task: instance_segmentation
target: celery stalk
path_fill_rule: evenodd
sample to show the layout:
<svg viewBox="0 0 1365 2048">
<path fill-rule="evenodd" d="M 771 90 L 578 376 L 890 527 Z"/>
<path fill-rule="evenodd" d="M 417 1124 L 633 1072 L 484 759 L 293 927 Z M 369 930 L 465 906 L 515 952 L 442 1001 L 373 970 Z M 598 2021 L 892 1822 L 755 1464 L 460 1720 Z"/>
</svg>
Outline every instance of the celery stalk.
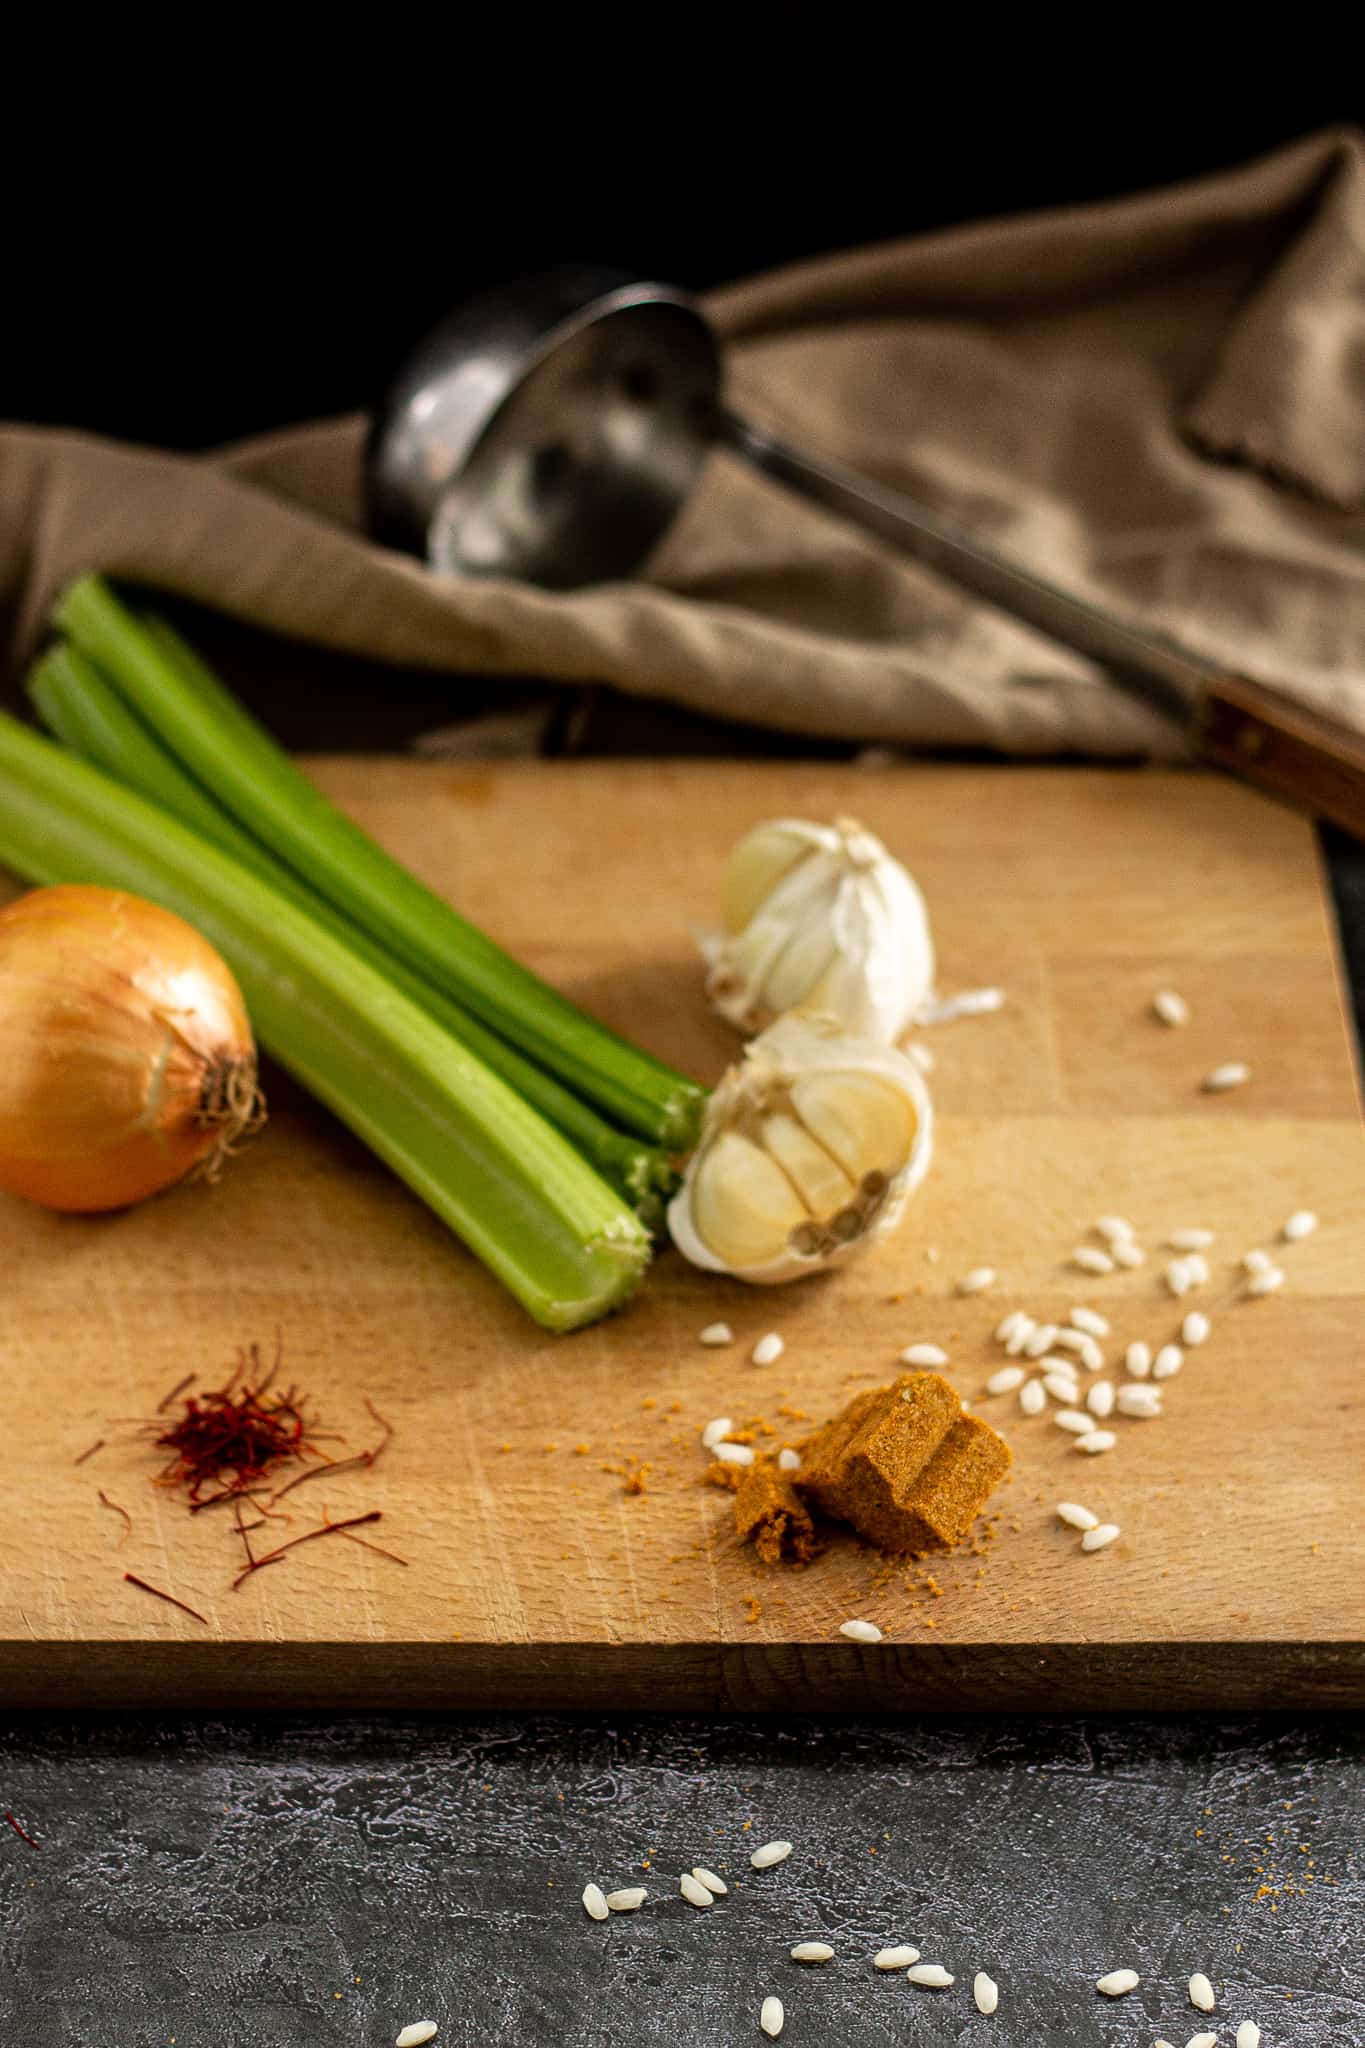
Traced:
<svg viewBox="0 0 1365 2048">
<path fill-rule="evenodd" d="M 59 644 L 47 652 L 28 674 L 27 691 L 45 723 L 68 748 L 202 835 L 335 933 L 418 1004 L 562 1131 L 608 1180 L 656 1221 L 662 1198 L 677 1182 L 668 1157 L 613 1129 L 593 1109 L 382 949 L 311 891 L 249 836 L 177 762 L 90 660 L 74 648 Z"/>
<path fill-rule="evenodd" d="M 140 894 L 187 918 L 221 951 L 237 975 L 263 1044 L 433 1207 L 544 1327 L 564 1331 L 594 1320 L 628 1297 L 649 1262 L 649 1237 L 630 1208 L 544 1119 L 343 940 L 204 838 L 10 717 L 0 714 L 0 861 L 31 882 L 91 882 Z"/>
<path fill-rule="evenodd" d="M 264 846 L 391 952 L 612 1118 L 655 1143 L 683 1149 L 696 1137 L 705 1091 L 604 1028 L 532 974 L 396 862 L 327 800 L 164 621 L 151 625 L 127 607 L 100 578 L 84 577 L 68 588 L 55 611 L 55 621 L 101 668 L 180 762 Z"/>
</svg>

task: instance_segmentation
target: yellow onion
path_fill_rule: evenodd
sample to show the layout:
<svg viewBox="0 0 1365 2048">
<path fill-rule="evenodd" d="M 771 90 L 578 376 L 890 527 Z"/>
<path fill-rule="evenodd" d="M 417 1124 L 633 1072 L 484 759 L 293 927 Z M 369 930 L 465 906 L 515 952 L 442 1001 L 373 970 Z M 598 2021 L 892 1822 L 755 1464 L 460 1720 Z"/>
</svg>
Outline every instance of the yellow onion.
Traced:
<svg viewBox="0 0 1365 2048">
<path fill-rule="evenodd" d="M 214 1173 L 235 1142 L 263 1120 L 254 1044 L 243 999 L 226 964 L 204 938 L 182 919 L 137 897 L 92 886 L 64 886 L 35 890 L 0 911 L 0 1187 L 56 1210 L 91 1213 L 129 1206 L 174 1184 L 196 1169 Z"/>
</svg>

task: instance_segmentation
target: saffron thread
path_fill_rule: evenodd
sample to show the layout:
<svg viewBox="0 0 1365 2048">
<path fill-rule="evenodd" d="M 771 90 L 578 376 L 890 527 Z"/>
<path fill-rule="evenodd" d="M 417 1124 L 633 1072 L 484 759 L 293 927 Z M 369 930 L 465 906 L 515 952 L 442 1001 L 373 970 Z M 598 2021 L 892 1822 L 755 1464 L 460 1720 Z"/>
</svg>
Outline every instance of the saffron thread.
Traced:
<svg viewBox="0 0 1365 2048">
<path fill-rule="evenodd" d="M 246 1566 L 233 1582 L 233 1590 L 239 1589 L 242 1583 L 257 1570 L 278 1561 L 288 1552 L 307 1543 L 329 1535 L 341 1533 L 348 1529 L 373 1523 L 382 1519 L 382 1511 L 376 1509 L 341 1522 L 327 1523 L 290 1540 Z"/>
<path fill-rule="evenodd" d="M 164 1412 L 175 1398 L 191 1385 L 198 1376 L 192 1371 L 176 1384 L 162 1399 L 157 1405 L 155 1412 L 159 1414 Z"/>
<path fill-rule="evenodd" d="M 40 1843 L 21 1825 L 12 1812 L 4 1810 L 3 1817 L 19 1837 L 36 1850 L 40 1848 Z"/>
<path fill-rule="evenodd" d="M 123 1574 L 125 1581 L 180 1610 L 208 1627 L 207 1617 L 186 1603 L 129 1572 Z"/>
<path fill-rule="evenodd" d="M 104 1507 L 123 1517 L 126 1526 L 119 1540 L 119 1548 L 123 1547 L 132 1532 L 133 1520 L 128 1510 L 112 1499 L 101 1489 L 96 1497 Z"/>
<path fill-rule="evenodd" d="M 79 1466 L 83 1464 L 103 1448 L 106 1440 L 100 1439 L 74 1460 L 74 1465 Z"/>
</svg>

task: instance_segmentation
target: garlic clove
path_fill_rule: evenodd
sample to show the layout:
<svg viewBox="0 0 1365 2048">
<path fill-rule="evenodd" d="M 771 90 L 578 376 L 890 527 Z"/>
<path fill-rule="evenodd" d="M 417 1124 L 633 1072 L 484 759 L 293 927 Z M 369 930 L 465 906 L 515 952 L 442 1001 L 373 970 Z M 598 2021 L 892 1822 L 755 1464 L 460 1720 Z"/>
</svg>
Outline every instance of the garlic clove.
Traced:
<svg viewBox="0 0 1365 2048">
<path fill-rule="evenodd" d="M 786 1174 L 809 1212 L 819 1214 L 835 1211 L 847 1205 L 856 1193 L 855 1184 L 798 1119 L 788 1114 L 774 1114 L 764 1119 L 761 1129 L 763 1148 Z"/>
<path fill-rule="evenodd" d="M 778 1015 L 810 1004 L 811 993 L 819 986 L 835 959 L 836 946 L 833 934 L 823 922 L 818 921 L 792 930 L 787 943 L 771 964 L 763 984 L 763 999 L 766 1006 Z"/>
<path fill-rule="evenodd" d="M 722 885 L 722 916 L 728 932 L 737 933 L 746 927 L 778 883 L 820 845 L 819 830 L 795 821 L 774 820 L 757 827 L 742 840 L 729 857 Z"/>
<path fill-rule="evenodd" d="M 727 1266 L 760 1265 L 783 1255 L 792 1232 L 808 1221 L 808 1209 L 782 1170 L 762 1148 L 737 1132 L 725 1132 L 708 1148 L 699 1163 L 691 1191 L 691 1210 L 697 1231 L 707 1248 Z"/>
<path fill-rule="evenodd" d="M 892 1177 L 911 1149 L 915 1133 L 915 1107 L 902 1090 L 876 1075 L 837 1071 L 813 1074 L 792 1083 L 792 1103 L 803 1124 L 857 1184 L 872 1173 Z"/>
</svg>

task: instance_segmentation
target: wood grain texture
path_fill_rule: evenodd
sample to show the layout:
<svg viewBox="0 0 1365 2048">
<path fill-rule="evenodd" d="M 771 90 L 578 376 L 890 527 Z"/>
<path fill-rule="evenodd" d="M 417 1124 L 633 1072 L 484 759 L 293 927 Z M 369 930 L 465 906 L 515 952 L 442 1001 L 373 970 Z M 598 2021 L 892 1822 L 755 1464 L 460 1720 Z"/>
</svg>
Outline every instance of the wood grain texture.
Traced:
<svg viewBox="0 0 1365 2048">
<path fill-rule="evenodd" d="M 912 863 L 932 906 L 944 989 L 999 981 L 1008 1007 L 930 1033 L 940 1127 L 935 1167 L 898 1236 L 837 1276 L 778 1291 L 719 1284 L 662 1255 L 641 1298 L 613 1321 L 566 1339 L 539 1334 L 435 1221 L 341 1130 L 276 1075 L 272 1128 L 223 1181 L 99 1223 L 55 1218 L 0 1198 L 0 1363 L 9 1441 L 0 1511 L 0 1697 L 7 1703 L 475 1704 L 688 1706 L 1285 1704 L 1365 1701 L 1365 1557 L 1359 1489 L 1365 1397 L 1365 1145 L 1312 834 L 1301 819 L 1217 777 L 1147 772 L 624 763 L 480 770 L 355 761 L 317 765 L 327 791 L 499 938 L 609 1021 L 709 1081 L 736 1047 L 705 1007 L 690 933 L 712 917 L 722 860 L 739 833 L 763 815 L 859 813 Z M 1119 1423 L 1118 1450 L 1092 1461 L 1006 1399 L 982 1405 L 1009 1433 L 1018 1461 L 987 1556 L 946 1561 L 931 1587 L 838 1538 L 809 1571 L 767 1570 L 733 1543 L 727 1498 L 702 1485 L 697 1432 L 715 1414 L 764 1419 L 778 1444 L 891 1370 L 908 1341 L 944 1343 L 956 1386 L 973 1399 L 1000 1358 L 989 1333 L 1009 1304 L 1054 1317 L 1087 1300 L 1112 1318 L 1111 1360 L 1132 1337 L 1165 1342 L 1181 1317 L 1159 1283 L 1160 1265 L 1093 1280 L 1063 1264 L 1094 1215 L 1118 1211 L 1153 1245 L 1179 1223 L 1218 1230 L 1205 1306 L 1215 1331 L 1168 1389 L 1164 1421 Z M 150 1485 L 155 1458 L 125 1425 L 190 1369 L 210 1384 L 240 1343 L 280 1331 L 293 1375 L 353 1445 L 373 1441 L 367 1395 L 399 1432 L 376 1471 L 317 1483 L 290 1499 L 295 1534 L 322 1517 L 383 1509 L 370 1535 L 410 1560 L 406 1570 L 336 1537 L 231 1590 L 238 1548 L 226 1522 Z M 1288 1286 L 1249 1304 L 1231 1262 L 1303 1205 L 1322 1213 L 1318 1235 L 1284 1250 Z M 1086 1558 L 1050 1513 L 1057 1498 L 1081 1499 L 1125 1530 L 1119 1544 Z M 1226 1096 L 1200 1094 L 1200 1076 L 1231 1057 L 1251 1063 L 1252 1085 Z M 1194 1011 L 1184 1030 L 1155 1024 L 1148 1003 L 1159 986 L 1180 988 Z M 203 1610 L 207 1629 L 125 1585 L 128 1568 Z M 877 1620 L 889 1642 L 869 1651 L 836 1635 L 853 1613 Z M 958 1299 L 954 1279 L 986 1261 L 1001 1273 L 989 1295 Z M 749 1364 L 752 1341 L 773 1327 L 788 1341 L 777 1367 Z M 696 1333 L 718 1317 L 735 1327 L 733 1348 L 704 1350 Z M 101 1487 L 134 1516 L 132 1536 L 97 1500 Z M 628 1461 L 649 1464 L 644 1492 L 626 1491 Z"/>
</svg>

